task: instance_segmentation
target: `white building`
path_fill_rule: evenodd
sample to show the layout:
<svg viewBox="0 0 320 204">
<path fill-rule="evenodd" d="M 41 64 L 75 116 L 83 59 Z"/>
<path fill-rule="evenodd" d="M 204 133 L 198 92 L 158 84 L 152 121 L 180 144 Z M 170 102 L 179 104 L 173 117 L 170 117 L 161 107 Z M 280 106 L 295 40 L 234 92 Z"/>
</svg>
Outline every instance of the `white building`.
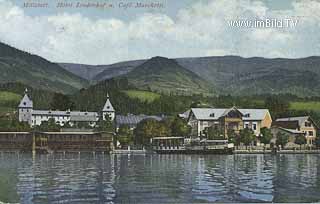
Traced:
<svg viewBox="0 0 320 204">
<path fill-rule="evenodd" d="M 115 117 L 115 111 L 111 103 L 108 94 L 107 99 L 105 104 L 103 108 L 100 112 L 92 112 L 72 111 L 68 110 L 64 111 L 39 110 L 33 110 L 33 102 L 29 97 L 26 88 L 25 94 L 18 107 L 19 121 L 22 122 L 29 122 L 30 126 L 34 126 L 41 125 L 42 122 L 47 121 L 52 118 L 54 119 L 56 123 L 62 126 L 68 122 L 71 126 L 78 122 L 87 122 L 92 128 L 96 125 L 100 118 L 102 118 L 102 120 L 106 120 L 106 115 L 113 121 Z"/>
</svg>

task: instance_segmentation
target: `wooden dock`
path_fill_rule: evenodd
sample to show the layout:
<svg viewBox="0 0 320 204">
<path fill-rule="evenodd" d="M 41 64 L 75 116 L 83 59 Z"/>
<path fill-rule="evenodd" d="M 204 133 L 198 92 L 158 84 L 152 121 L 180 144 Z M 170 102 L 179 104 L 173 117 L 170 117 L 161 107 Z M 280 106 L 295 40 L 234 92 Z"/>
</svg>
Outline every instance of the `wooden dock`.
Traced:
<svg viewBox="0 0 320 204">
<path fill-rule="evenodd" d="M 47 153 L 61 151 L 70 151 L 79 152 L 83 151 L 94 152 L 110 152 L 113 148 L 113 133 L 99 132 L 0 132 L 0 151 L 14 151 L 40 153 Z"/>
</svg>

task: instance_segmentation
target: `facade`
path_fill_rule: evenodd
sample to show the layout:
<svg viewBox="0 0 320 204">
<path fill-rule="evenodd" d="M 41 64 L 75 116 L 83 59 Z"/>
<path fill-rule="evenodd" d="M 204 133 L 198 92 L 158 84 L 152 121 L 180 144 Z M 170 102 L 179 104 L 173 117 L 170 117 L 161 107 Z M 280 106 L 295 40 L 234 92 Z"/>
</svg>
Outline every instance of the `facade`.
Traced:
<svg viewBox="0 0 320 204">
<path fill-rule="evenodd" d="M 68 110 L 64 111 L 39 110 L 33 109 L 33 102 L 28 95 L 28 91 L 26 89 L 25 94 L 18 107 L 19 121 L 22 122 L 27 122 L 31 127 L 41 125 L 42 122 L 47 121 L 52 118 L 54 119 L 57 124 L 63 126 L 68 122 L 72 127 L 76 123 L 83 122 L 88 123 L 92 127 L 94 127 L 100 119 L 105 120 L 107 116 L 113 121 L 115 117 L 115 111 L 111 103 L 108 94 L 107 99 L 105 104 L 103 108 L 100 112 L 92 112 L 72 111 Z"/>
<path fill-rule="evenodd" d="M 305 135 L 307 141 L 307 145 L 311 145 L 314 144 L 315 138 L 316 140 L 317 128 L 318 128 L 310 116 L 304 116 L 300 117 L 296 117 L 282 118 L 277 119 L 274 123 L 273 126 L 297 131 L 298 132 Z"/>
<path fill-rule="evenodd" d="M 260 129 L 264 127 L 270 128 L 272 123 L 272 119 L 268 109 L 238 109 L 235 107 L 229 109 L 217 108 L 192 108 L 189 113 L 188 120 L 187 118 L 188 123 L 192 128 L 192 136 L 203 136 L 205 129 L 212 126 L 216 126 L 218 128 L 223 132 L 226 138 L 229 129 L 233 130 L 235 133 L 239 133 L 241 129 L 248 128 L 253 130 L 255 135 L 258 136 L 260 135 Z"/>
</svg>

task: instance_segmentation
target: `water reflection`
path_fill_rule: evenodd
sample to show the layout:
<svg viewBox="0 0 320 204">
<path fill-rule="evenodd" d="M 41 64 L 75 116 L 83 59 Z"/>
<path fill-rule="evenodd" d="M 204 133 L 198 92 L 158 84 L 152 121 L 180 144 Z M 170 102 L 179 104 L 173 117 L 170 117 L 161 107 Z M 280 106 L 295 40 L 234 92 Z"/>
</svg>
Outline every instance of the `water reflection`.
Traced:
<svg viewBox="0 0 320 204">
<path fill-rule="evenodd" d="M 6 187 L 19 195 L 21 203 L 146 203 L 172 203 L 201 202 L 315 202 L 320 201 L 320 155 L 208 155 L 204 156 L 198 155 L 118 155 L 82 154 L 63 154 L 39 155 L 33 160 L 31 154 L 18 155 L 6 154 L 0 158 L 0 177 L 6 176 L 7 172 L 15 172 L 17 179 L 16 188 Z"/>
</svg>

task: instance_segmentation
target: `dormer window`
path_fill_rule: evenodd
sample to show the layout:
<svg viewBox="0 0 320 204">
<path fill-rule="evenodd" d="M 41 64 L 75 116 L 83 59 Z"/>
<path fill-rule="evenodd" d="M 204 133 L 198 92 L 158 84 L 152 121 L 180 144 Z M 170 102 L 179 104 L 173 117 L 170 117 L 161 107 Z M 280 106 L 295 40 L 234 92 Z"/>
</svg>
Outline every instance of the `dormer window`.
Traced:
<svg viewBox="0 0 320 204">
<path fill-rule="evenodd" d="M 215 115 L 216 114 L 212 113 L 211 112 L 210 117 L 215 117 Z"/>
<path fill-rule="evenodd" d="M 248 113 L 244 115 L 245 118 L 249 118 L 250 117 L 250 113 Z"/>
</svg>

